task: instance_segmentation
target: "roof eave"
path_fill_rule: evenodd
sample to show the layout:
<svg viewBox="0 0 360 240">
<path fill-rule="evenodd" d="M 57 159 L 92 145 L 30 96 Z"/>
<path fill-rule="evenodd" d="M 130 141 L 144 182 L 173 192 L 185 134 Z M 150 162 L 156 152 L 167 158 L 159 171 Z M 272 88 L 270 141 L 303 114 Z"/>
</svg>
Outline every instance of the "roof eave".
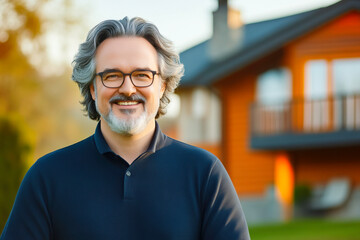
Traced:
<svg viewBox="0 0 360 240">
<path fill-rule="evenodd" d="M 196 81 L 192 80 L 186 82 L 182 87 L 189 86 L 210 85 L 218 80 L 235 72 L 247 66 L 260 58 L 280 49 L 283 46 L 297 38 L 327 23 L 327 22 L 348 11 L 355 10 L 360 10 L 360 0 L 344 0 L 330 6 L 319 9 L 306 18 L 307 19 L 311 18 L 311 21 L 304 21 L 305 19 L 301 19 L 290 26 L 287 27 L 275 32 L 271 35 L 253 44 L 245 49 L 243 49 L 230 56 L 222 61 L 214 62 L 201 72 L 190 79 L 196 79 Z"/>
</svg>

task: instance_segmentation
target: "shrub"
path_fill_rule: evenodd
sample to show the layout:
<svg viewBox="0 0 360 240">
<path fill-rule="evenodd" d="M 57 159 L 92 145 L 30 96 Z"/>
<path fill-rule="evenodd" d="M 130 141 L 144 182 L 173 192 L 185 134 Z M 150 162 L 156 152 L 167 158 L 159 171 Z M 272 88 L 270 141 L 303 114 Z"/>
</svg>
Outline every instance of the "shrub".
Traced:
<svg viewBox="0 0 360 240">
<path fill-rule="evenodd" d="M 295 204 L 301 204 L 306 203 L 309 198 L 310 198 L 311 194 L 311 187 L 307 184 L 298 184 L 295 186 L 294 193 L 294 200 Z"/>
<path fill-rule="evenodd" d="M 11 115 L 4 116 L 0 115 L 0 229 L 2 230 L 10 213 L 18 189 L 25 173 L 28 167 L 28 161 L 32 154 L 34 146 L 33 135 L 30 130 L 22 120 L 20 117 Z"/>
</svg>

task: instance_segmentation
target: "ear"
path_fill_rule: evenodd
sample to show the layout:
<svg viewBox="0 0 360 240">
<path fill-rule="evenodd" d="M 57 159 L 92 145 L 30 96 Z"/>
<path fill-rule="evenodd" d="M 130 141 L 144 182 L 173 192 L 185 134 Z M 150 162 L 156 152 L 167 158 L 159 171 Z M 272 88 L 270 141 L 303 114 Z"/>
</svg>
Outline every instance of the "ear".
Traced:
<svg viewBox="0 0 360 240">
<path fill-rule="evenodd" d="M 97 85 L 94 83 L 90 85 L 90 92 L 93 100 L 95 101 L 96 97 L 95 92 L 94 85 Z"/>
<path fill-rule="evenodd" d="M 162 98 L 164 93 L 166 89 L 166 85 L 165 80 L 164 82 L 162 79 L 161 84 L 160 94 L 161 92 L 160 96 L 161 94 L 160 98 Z"/>
</svg>

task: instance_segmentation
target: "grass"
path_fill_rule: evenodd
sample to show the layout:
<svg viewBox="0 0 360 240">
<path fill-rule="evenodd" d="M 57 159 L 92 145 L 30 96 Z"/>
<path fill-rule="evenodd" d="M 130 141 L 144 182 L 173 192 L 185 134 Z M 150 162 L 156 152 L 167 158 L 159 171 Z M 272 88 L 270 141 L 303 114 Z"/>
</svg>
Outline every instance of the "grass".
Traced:
<svg viewBox="0 0 360 240">
<path fill-rule="evenodd" d="M 249 229 L 252 240 L 360 240 L 360 221 L 333 221 L 314 219 L 307 219 L 305 220 L 299 220 L 293 221 L 286 223 L 267 225 L 261 226 L 250 226 Z"/>
</svg>

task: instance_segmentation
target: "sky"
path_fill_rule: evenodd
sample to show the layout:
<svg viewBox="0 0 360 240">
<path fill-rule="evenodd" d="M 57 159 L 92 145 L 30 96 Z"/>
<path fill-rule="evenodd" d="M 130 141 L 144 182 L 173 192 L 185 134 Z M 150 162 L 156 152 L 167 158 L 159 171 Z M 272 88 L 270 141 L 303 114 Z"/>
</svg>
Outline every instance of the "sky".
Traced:
<svg viewBox="0 0 360 240">
<path fill-rule="evenodd" d="M 182 51 L 203 41 L 210 38 L 212 33 L 212 12 L 218 8 L 218 0 L 119 0 L 76 0 L 80 4 L 86 3 L 87 8 L 91 10 L 88 19 L 89 28 L 106 19 L 119 19 L 125 16 L 133 17 L 138 16 L 143 18 L 155 24 L 163 35 L 173 41 L 177 50 Z M 228 0 L 229 5 L 241 12 L 242 21 L 246 23 L 254 22 L 293 14 L 333 4 L 340 0 L 304 0 L 300 1 L 278 0 Z"/>
<path fill-rule="evenodd" d="M 47 71 L 53 73 L 62 72 L 57 65 L 65 62 L 69 67 L 79 46 L 85 39 L 88 31 L 97 24 L 102 21 L 108 19 L 120 19 L 126 16 L 131 17 L 139 16 L 155 24 L 164 36 L 174 42 L 175 48 L 180 52 L 210 38 L 212 34 L 212 14 L 218 7 L 218 0 L 101 0 L 73 0 L 76 9 L 75 13 L 82 19 L 84 26 L 80 32 L 76 34 L 70 33 L 56 32 L 56 27 L 53 28 L 54 32 L 47 34 L 48 52 L 49 57 L 52 63 Z M 228 0 L 230 6 L 240 11 L 242 20 L 245 23 L 256 22 L 289 15 L 333 4 L 340 0 L 304 0 L 300 1 L 280 0 Z M 54 14 L 59 13 L 60 9 L 55 10 L 53 9 L 47 13 Z M 61 41 L 58 35 L 61 35 Z"/>
</svg>

